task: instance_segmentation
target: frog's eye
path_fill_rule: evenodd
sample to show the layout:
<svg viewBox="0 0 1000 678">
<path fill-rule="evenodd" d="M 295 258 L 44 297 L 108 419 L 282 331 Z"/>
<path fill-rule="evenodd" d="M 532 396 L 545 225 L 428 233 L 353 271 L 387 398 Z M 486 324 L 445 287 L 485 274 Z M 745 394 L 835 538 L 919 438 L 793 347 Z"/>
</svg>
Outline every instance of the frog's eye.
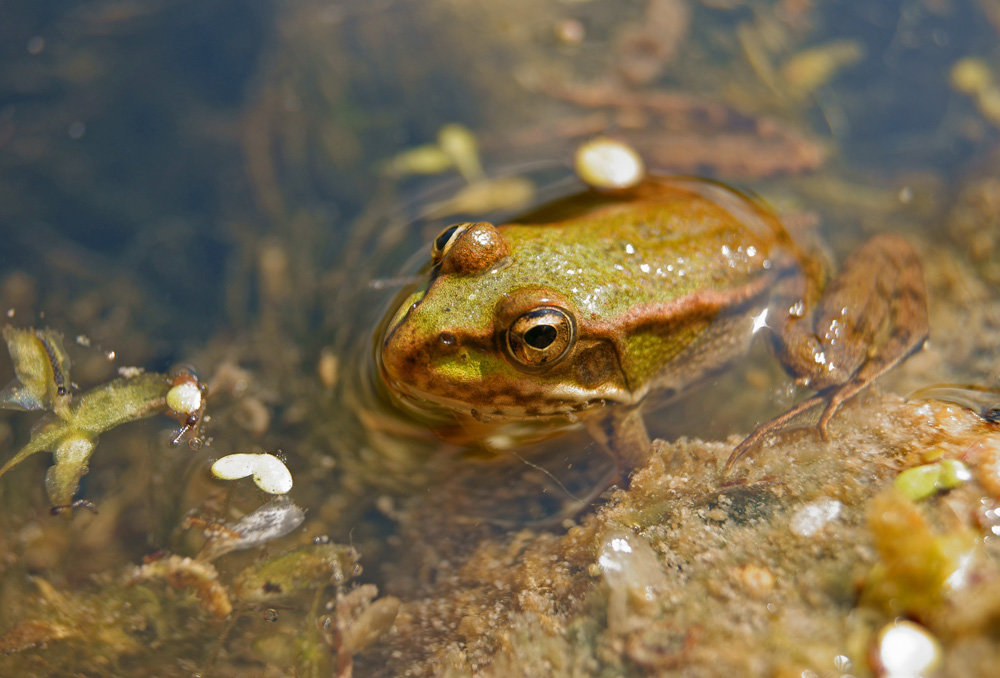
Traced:
<svg viewBox="0 0 1000 678">
<path fill-rule="evenodd" d="M 527 312 L 517 318 L 509 327 L 506 334 L 506 344 L 507 352 L 514 361 L 525 367 L 539 367 L 554 364 L 566 356 L 575 340 L 575 325 L 570 315 L 559 307 L 540 307 Z"/>
<path fill-rule="evenodd" d="M 432 259 L 435 264 L 439 264 L 451 246 L 463 232 L 473 225 L 470 221 L 451 225 L 445 228 L 434 240 L 432 244 Z"/>
</svg>

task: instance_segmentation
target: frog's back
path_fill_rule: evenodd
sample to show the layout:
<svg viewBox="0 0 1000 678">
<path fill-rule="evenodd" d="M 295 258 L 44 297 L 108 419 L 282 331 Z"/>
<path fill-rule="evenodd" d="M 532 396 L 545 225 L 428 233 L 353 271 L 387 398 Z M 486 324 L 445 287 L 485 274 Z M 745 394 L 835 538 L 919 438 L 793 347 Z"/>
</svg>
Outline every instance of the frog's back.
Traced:
<svg viewBox="0 0 1000 678">
<path fill-rule="evenodd" d="M 667 179 L 659 178 L 648 180 L 628 193 L 608 195 L 592 192 L 566 198 L 500 228 L 513 247 L 515 266 L 542 278 L 538 281 L 569 293 L 584 308 L 604 317 L 619 317 L 637 304 L 666 302 L 700 291 L 722 291 L 742 286 L 763 275 L 772 275 L 776 257 L 784 264 L 801 258 L 776 216 L 756 200 L 714 182 L 683 178 Z"/>
</svg>

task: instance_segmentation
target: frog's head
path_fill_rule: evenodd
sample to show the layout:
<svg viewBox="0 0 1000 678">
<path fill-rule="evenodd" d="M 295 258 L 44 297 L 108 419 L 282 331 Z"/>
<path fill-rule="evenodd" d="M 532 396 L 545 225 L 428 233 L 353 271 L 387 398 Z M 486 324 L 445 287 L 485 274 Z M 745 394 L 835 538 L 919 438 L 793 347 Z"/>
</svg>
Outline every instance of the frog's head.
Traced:
<svg viewBox="0 0 1000 678">
<path fill-rule="evenodd" d="M 533 262 L 528 254 L 516 252 L 501 230 L 486 222 L 455 224 L 444 231 L 433 241 L 431 274 L 424 288 L 406 297 L 389 321 L 378 348 L 381 371 L 391 391 L 413 404 L 427 403 L 484 419 L 511 420 L 577 413 L 610 401 L 627 401 L 631 398 L 619 361 L 615 335 L 582 317 L 567 295 L 545 283 L 544 262 Z"/>
</svg>

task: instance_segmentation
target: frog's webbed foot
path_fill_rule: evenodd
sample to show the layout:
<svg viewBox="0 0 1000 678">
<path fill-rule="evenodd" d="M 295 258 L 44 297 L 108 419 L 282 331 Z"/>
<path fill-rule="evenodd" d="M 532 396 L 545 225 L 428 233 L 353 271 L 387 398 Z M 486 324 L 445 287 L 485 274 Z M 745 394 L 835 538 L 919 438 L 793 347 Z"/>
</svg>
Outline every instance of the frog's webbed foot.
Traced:
<svg viewBox="0 0 1000 678">
<path fill-rule="evenodd" d="M 727 471 L 767 435 L 779 429 L 799 415 L 825 401 L 826 405 L 816 425 L 821 437 L 828 440 L 828 423 L 843 404 L 921 347 L 928 334 L 927 296 L 920 259 L 908 242 L 898 236 L 886 234 L 872 238 L 849 257 L 842 271 L 824 290 L 815 313 L 804 312 L 802 306 L 817 296 L 817 290 L 808 287 L 814 281 L 806 281 L 807 289 L 794 291 L 802 295 L 791 300 L 788 313 L 779 318 L 775 343 L 779 357 L 788 370 L 799 377 L 800 382 L 820 392 L 774 419 L 759 427 L 734 450 L 725 467 Z"/>
</svg>

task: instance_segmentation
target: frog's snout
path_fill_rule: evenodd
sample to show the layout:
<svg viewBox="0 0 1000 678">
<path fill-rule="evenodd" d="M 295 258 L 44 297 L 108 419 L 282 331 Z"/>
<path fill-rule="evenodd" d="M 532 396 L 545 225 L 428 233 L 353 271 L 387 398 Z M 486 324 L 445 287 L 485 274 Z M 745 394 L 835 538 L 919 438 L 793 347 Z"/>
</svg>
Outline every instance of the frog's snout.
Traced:
<svg viewBox="0 0 1000 678">
<path fill-rule="evenodd" d="M 460 341 L 453 332 L 443 330 L 429 338 L 417 336 L 412 324 L 404 322 L 390 331 L 382 343 L 380 361 L 384 375 L 391 383 L 413 386 L 417 386 L 422 376 L 430 373 L 433 360 L 460 351 Z"/>
<path fill-rule="evenodd" d="M 408 379 L 421 364 L 420 356 L 409 350 L 412 338 L 404 325 L 399 325 L 389 331 L 382 343 L 379 362 L 384 376 L 391 383 L 407 383 Z M 422 362 L 427 363 L 426 356 Z"/>
</svg>

